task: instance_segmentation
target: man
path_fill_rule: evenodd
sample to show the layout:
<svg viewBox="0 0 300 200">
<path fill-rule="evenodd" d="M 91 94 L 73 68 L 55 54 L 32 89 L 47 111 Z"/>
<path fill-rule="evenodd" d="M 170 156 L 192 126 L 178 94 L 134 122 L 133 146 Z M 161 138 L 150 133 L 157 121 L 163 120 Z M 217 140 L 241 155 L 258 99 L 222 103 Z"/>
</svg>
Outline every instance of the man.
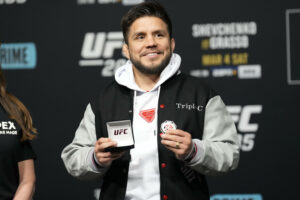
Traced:
<svg viewBox="0 0 300 200">
<path fill-rule="evenodd" d="M 179 55 L 174 53 L 175 42 L 172 36 L 172 27 L 170 19 L 164 9 L 157 2 L 149 1 L 131 8 L 127 14 L 122 18 L 122 26 L 125 43 L 123 47 L 123 51 L 129 61 L 117 70 L 115 76 L 115 81 L 105 88 L 103 92 L 88 105 L 73 142 L 62 151 L 62 158 L 69 173 L 76 177 L 85 178 L 100 177 L 103 181 L 101 189 L 100 199 L 110 200 L 119 199 L 137 200 L 141 199 L 162 200 L 170 199 L 189 200 L 209 199 L 207 184 L 204 175 L 223 173 L 235 169 L 239 158 L 239 149 L 237 133 L 234 124 L 221 99 L 214 91 L 196 79 L 183 74 L 179 70 L 181 59 Z M 118 147 L 117 142 L 108 137 L 106 122 L 117 122 L 124 120 L 131 120 L 135 143 L 133 149 L 120 152 L 110 152 L 105 148 Z"/>
</svg>

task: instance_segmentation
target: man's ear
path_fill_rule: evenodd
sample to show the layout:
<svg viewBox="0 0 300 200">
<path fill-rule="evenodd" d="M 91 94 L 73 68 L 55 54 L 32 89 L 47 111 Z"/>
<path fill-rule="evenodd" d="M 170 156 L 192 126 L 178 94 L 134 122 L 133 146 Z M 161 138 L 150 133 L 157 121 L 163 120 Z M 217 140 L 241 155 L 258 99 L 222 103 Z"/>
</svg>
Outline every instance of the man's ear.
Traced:
<svg viewBox="0 0 300 200">
<path fill-rule="evenodd" d="M 129 51 L 128 46 L 125 42 L 122 47 L 122 51 L 124 56 L 128 59 L 130 59 L 129 56 Z"/>
<path fill-rule="evenodd" d="M 172 52 L 174 52 L 175 46 L 175 39 L 173 38 L 171 38 L 171 44 Z"/>
</svg>

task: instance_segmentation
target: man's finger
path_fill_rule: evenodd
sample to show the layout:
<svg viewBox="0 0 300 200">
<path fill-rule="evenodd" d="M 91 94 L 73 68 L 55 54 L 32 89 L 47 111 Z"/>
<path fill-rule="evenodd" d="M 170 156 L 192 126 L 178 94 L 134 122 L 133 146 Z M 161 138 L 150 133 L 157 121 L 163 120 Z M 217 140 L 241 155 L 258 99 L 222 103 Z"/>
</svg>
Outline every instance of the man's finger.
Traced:
<svg viewBox="0 0 300 200">
<path fill-rule="evenodd" d="M 162 134 L 161 136 L 163 140 L 167 140 L 172 141 L 183 143 L 184 139 L 184 137 L 179 137 L 181 136 L 166 134 Z"/>
<path fill-rule="evenodd" d="M 122 156 L 122 153 L 118 153 L 106 152 L 98 152 L 97 154 L 96 152 L 96 157 L 101 158 L 117 158 Z"/>
<path fill-rule="evenodd" d="M 97 143 L 101 144 L 104 143 L 110 142 L 113 141 L 109 138 L 105 138 L 101 137 L 103 138 L 98 139 Z"/>
<path fill-rule="evenodd" d="M 172 135 L 176 135 L 182 137 L 186 136 L 187 133 L 188 135 L 188 133 L 179 129 L 171 129 L 167 131 L 166 134 Z"/>
<path fill-rule="evenodd" d="M 102 143 L 99 145 L 98 143 L 96 146 L 96 151 L 104 151 L 105 149 L 109 147 L 113 147 L 117 146 L 117 143 L 113 141 L 110 142 Z"/>
<path fill-rule="evenodd" d="M 180 149 L 180 147 L 184 147 L 186 146 L 182 143 L 177 141 L 165 140 L 163 140 L 160 142 L 166 146 L 171 147 L 176 149 Z"/>
<path fill-rule="evenodd" d="M 96 155 L 98 158 L 110 158 L 111 157 L 111 153 L 109 152 L 97 152 Z"/>
</svg>

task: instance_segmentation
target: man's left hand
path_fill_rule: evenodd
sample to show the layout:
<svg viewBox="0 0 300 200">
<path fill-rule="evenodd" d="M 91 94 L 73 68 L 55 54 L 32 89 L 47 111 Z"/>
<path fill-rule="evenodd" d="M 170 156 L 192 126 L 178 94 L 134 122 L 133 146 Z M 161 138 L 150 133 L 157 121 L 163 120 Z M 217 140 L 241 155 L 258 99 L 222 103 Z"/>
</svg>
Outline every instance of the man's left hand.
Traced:
<svg viewBox="0 0 300 200">
<path fill-rule="evenodd" d="M 189 153 L 191 152 L 193 145 L 191 134 L 182 130 L 178 129 L 174 129 L 172 130 L 168 130 L 165 134 L 161 134 L 161 139 L 162 137 L 161 143 L 167 148 L 175 153 L 176 157 L 180 160 L 184 160 Z"/>
</svg>

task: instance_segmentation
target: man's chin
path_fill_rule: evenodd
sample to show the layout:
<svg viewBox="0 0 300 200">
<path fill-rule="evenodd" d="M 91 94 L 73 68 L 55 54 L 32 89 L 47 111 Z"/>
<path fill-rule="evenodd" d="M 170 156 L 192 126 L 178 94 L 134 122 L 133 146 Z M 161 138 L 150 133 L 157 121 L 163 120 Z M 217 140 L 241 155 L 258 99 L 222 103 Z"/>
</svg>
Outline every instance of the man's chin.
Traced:
<svg viewBox="0 0 300 200">
<path fill-rule="evenodd" d="M 135 65 L 135 69 L 136 68 L 141 72 L 145 74 L 149 74 L 149 75 L 153 74 L 151 75 L 157 74 L 157 75 L 161 73 L 165 67 L 166 66 L 158 65 Z"/>
<path fill-rule="evenodd" d="M 150 64 L 152 65 L 144 65 L 143 64 L 144 68 L 151 70 L 155 70 L 155 69 L 160 67 L 162 65 L 158 64 L 154 65 Z"/>
<path fill-rule="evenodd" d="M 161 59 L 151 62 L 148 60 L 142 60 L 138 61 L 131 58 L 131 62 L 132 62 L 136 69 L 145 74 L 153 74 L 151 75 L 157 74 L 157 75 L 161 73 L 168 64 L 170 60 L 171 56 L 169 57 L 164 58 L 166 59 L 160 60 Z"/>
<path fill-rule="evenodd" d="M 157 67 L 161 65 L 162 61 L 154 60 L 148 60 L 145 62 L 145 61 L 140 63 L 142 64 L 142 65 L 148 68 L 153 68 Z"/>
</svg>

